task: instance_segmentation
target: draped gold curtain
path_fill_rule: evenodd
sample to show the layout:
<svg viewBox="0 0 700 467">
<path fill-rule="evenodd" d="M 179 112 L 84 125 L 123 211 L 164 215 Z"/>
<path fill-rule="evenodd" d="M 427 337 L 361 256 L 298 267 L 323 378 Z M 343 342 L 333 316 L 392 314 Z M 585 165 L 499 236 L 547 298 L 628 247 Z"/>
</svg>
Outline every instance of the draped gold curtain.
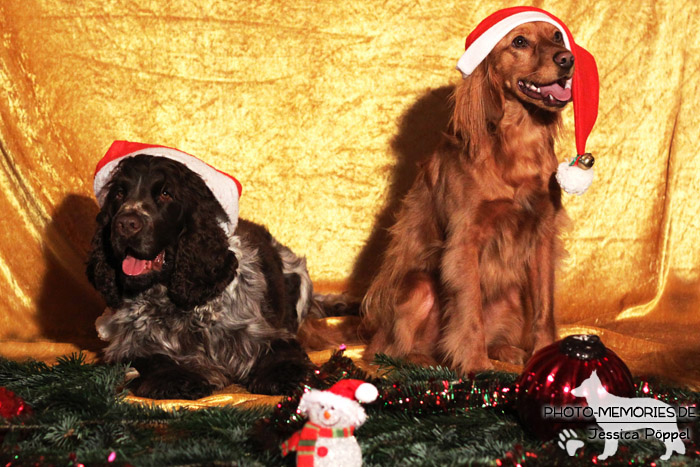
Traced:
<svg viewBox="0 0 700 467">
<path fill-rule="evenodd" d="M 266 224 L 279 239 L 307 258 L 312 277 L 321 291 L 360 290 L 371 274 L 398 199 L 410 184 L 415 162 L 433 149 L 449 117 L 447 99 L 460 74 L 454 69 L 467 33 L 490 12 L 514 4 L 500 1 L 305 0 L 289 1 L 24 0 L 0 2 L 0 353 L 11 358 L 33 357 L 47 360 L 78 349 L 98 350 L 93 323 L 104 305 L 84 278 L 84 264 L 97 210 L 91 189 L 94 165 L 115 138 L 177 147 L 235 175 L 242 183 L 241 216 Z M 575 224 L 565 240 L 570 254 L 557 278 L 557 314 L 561 334 L 596 331 L 638 373 L 653 373 L 700 387 L 700 180 L 699 136 L 700 8 L 695 0 L 582 2 L 563 0 L 528 3 L 552 12 L 568 24 L 576 40 L 596 57 L 601 75 L 600 115 L 587 145 L 597 158 L 595 185 L 582 197 L 567 196 L 564 203 Z M 567 108 L 558 152 L 562 160 L 574 153 L 572 110 Z"/>
</svg>

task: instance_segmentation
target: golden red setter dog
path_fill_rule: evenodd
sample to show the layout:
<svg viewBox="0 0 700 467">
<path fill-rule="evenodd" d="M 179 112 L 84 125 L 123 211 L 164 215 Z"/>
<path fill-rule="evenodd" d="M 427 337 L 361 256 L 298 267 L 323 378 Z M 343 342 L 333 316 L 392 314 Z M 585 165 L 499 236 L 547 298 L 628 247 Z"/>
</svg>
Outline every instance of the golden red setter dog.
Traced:
<svg viewBox="0 0 700 467">
<path fill-rule="evenodd" d="M 558 164 L 553 145 L 561 121 L 560 112 L 571 99 L 571 81 L 574 71 L 574 55 L 567 49 L 562 28 L 544 21 L 521 23 L 505 35 L 454 91 L 453 131 L 419 169 L 418 176 L 403 201 L 395 223 L 390 230 L 390 243 L 378 272 L 362 302 L 363 325 L 371 337 L 366 354 L 369 358 L 379 352 L 425 364 L 444 364 L 462 373 L 491 368 L 490 358 L 521 364 L 536 350 L 553 342 L 555 335 L 553 292 L 555 270 L 563 249 L 558 235 L 568 220 L 561 202 L 561 190 L 555 179 Z"/>
</svg>

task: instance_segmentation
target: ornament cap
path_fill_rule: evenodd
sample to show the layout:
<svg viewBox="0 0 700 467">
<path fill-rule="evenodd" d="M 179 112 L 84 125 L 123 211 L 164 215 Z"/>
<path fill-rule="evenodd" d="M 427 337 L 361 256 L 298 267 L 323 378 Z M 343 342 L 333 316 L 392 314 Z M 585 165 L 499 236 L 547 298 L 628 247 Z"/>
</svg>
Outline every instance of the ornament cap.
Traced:
<svg viewBox="0 0 700 467">
<path fill-rule="evenodd" d="M 592 168 L 595 162 L 595 158 L 593 157 L 591 153 L 585 153 L 578 156 L 576 160 L 576 164 L 580 167 L 585 170 Z"/>
<path fill-rule="evenodd" d="M 597 335 L 591 335 L 581 334 L 579 335 L 570 335 L 562 340 L 560 348 L 562 353 L 567 356 L 581 360 L 592 360 L 602 358 L 606 355 L 607 349 Z"/>
</svg>

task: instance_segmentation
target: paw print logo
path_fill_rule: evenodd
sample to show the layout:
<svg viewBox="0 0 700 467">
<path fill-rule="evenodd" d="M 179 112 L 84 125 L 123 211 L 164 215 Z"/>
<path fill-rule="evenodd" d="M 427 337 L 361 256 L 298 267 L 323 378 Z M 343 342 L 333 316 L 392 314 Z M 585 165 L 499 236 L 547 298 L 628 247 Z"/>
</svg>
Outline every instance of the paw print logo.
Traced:
<svg viewBox="0 0 700 467">
<path fill-rule="evenodd" d="M 559 437 L 558 445 L 561 449 L 566 450 L 569 456 L 574 456 L 577 450 L 584 446 L 585 442 L 578 438 L 577 434 L 573 430 L 569 429 L 565 429 L 560 432 Z"/>
</svg>

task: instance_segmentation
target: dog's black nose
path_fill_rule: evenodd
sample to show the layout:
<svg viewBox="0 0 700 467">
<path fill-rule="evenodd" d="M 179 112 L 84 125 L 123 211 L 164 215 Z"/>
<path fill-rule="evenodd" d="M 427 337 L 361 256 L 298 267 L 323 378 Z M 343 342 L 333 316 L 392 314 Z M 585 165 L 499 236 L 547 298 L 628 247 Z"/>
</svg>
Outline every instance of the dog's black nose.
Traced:
<svg viewBox="0 0 700 467">
<path fill-rule="evenodd" d="M 573 66 L 574 62 L 574 58 L 573 54 L 569 51 L 562 51 L 555 54 L 553 58 L 554 62 L 562 68 L 568 70 Z"/>
<path fill-rule="evenodd" d="M 116 221 L 116 227 L 118 234 L 122 236 L 127 238 L 132 236 L 139 232 L 143 227 L 143 222 L 139 216 L 135 214 L 131 213 L 127 213 L 120 216 Z"/>
</svg>

